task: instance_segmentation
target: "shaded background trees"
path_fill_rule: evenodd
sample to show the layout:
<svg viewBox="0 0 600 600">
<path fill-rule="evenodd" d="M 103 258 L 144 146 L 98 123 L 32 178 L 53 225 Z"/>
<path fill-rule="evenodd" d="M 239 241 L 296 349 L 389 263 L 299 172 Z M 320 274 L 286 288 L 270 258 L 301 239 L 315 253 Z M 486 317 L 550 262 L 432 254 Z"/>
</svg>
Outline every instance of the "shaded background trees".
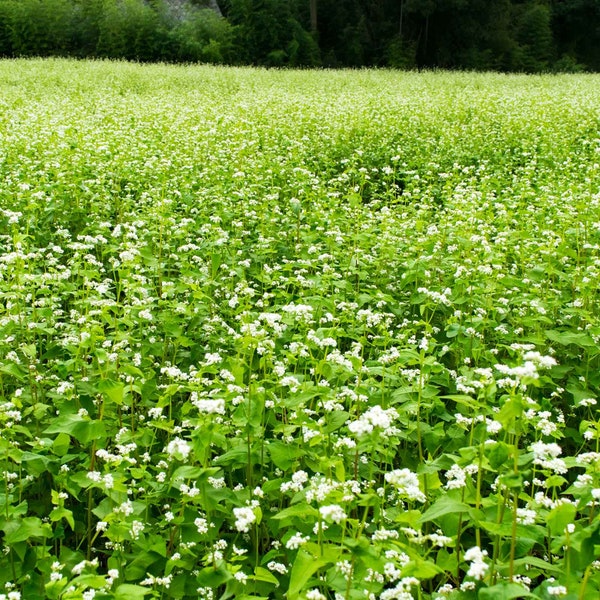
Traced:
<svg viewBox="0 0 600 600">
<path fill-rule="evenodd" d="M 560 70 L 600 70 L 600 0 L 0 0 L 0 56 L 40 56 L 59 55 L 118 58 L 142 61 L 203 62 L 276 66 L 323 66 L 340 67 L 385 66 L 405 68 L 442 68 L 537 72 Z"/>
</svg>

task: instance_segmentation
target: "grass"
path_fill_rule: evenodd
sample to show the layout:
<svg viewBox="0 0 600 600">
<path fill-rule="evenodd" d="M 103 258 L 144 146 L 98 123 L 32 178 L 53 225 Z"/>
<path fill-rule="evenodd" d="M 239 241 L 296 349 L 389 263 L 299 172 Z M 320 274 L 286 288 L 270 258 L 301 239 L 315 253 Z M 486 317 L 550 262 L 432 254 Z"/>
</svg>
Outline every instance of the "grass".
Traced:
<svg viewBox="0 0 600 600">
<path fill-rule="evenodd" d="M 401 599 L 591 598 L 600 594 L 600 427 L 597 402 L 600 387 L 598 294 L 600 279 L 600 78 L 592 75 L 548 76 L 370 71 L 282 71 L 54 60 L 0 62 L 0 464 L 1 598 L 98 599 L 178 598 Z"/>
</svg>

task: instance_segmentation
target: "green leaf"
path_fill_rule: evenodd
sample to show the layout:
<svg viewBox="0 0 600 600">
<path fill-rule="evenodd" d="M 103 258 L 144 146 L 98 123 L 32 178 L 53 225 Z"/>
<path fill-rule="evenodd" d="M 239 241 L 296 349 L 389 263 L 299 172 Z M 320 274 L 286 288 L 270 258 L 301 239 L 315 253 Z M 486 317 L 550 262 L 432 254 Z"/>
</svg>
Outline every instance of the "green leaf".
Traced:
<svg viewBox="0 0 600 600">
<path fill-rule="evenodd" d="M 298 599 L 306 584 L 312 576 L 315 573 L 330 562 L 327 559 L 313 556 L 304 550 L 300 549 L 293 564 L 290 579 L 290 583 L 287 595 L 287 600 L 294 600 Z"/>
<path fill-rule="evenodd" d="M 68 453 L 71 444 L 71 440 L 70 436 L 66 433 L 60 433 L 55 439 L 52 445 L 52 452 L 57 455 L 61 457 Z"/>
<path fill-rule="evenodd" d="M 419 579 L 429 579 L 437 576 L 444 572 L 443 570 L 433 562 L 419 558 L 414 558 L 410 563 L 403 568 L 403 576 L 413 576 Z"/>
<path fill-rule="evenodd" d="M 254 574 L 254 580 L 272 584 L 278 587 L 279 583 L 277 578 L 268 570 L 262 567 L 256 566 Z"/>
<path fill-rule="evenodd" d="M 27 517 L 17 521 L 8 521 L 3 528 L 5 534 L 4 541 L 5 545 L 10 546 L 32 538 L 48 538 L 52 536 L 52 530 L 49 524 L 44 524 L 38 517 Z"/>
<path fill-rule="evenodd" d="M 449 395 L 441 396 L 441 399 L 448 399 L 453 401 L 460 405 L 464 405 L 470 409 L 476 409 L 480 408 L 481 404 L 470 396 L 461 394 L 455 394 Z"/>
<path fill-rule="evenodd" d="M 66 433 L 70 435 L 81 443 L 85 444 L 91 441 L 106 437 L 106 431 L 103 421 L 85 420 L 77 414 L 72 413 L 62 415 L 57 418 L 53 422 L 44 432 L 45 434 L 60 433 Z"/>
<path fill-rule="evenodd" d="M 565 346 L 570 345 L 574 345 L 583 348 L 597 348 L 597 347 L 594 341 L 589 335 L 579 332 L 567 331 L 547 330 L 546 335 L 550 340 Z"/>
<path fill-rule="evenodd" d="M 302 502 L 291 506 L 279 512 L 271 517 L 272 519 L 279 520 L 284 520 L 291 519 L 295 517 L 298 517 L 305 521 L 308 517 L 318 518 L 319 514 L 318 510 L 304 502 Z"/>
<path fill-rule="evenodd" d="M 327 416 L 327 425 L 323 428 L 323 433 L 330 433 L 340 428 L 348 419 L 349 413 L 345 411 L 335 411 Z"/>
<path fill-rule="evenodd" d="M 198 480 L 204 472 L 204 469 L 187 465 L 185 465 L 176 469 L 172 476 L 172 481 L 181 480 L 190 480 L 188 479 Z M 214 471 L 218 471 L 215 468 Z"/>
<path fill-rule="evenodd" d="M 563 477 L 559 475 L 552 475 L 546 479 L 545 483 L 545 487 L 548 489 L 555 487 L 561 487 L 569 482 Z"/>
<path fill-rule="evenodd" d="M 19 380 L 23 380 L 27 372 L 14 363 L 8 363 L 0 366 L 0 372 L 3 373 L 8 374 L 13 376 Z"/>
<path fill-rule="evenodd" d="M 485 447 L 485 454 L 491 466 L 494 470 L 497 470 L 507 461 L 510 454 L 509 446 L 503 442 L 498 442 Z"/>
<path fill-rule="evenodd" d="M 72 584 L 77 586 L 88 587 L 95 589 L 103 588 L 106 584 L 106 580 L 103 576 L 92 573 L 85 573 L 71 580 Z"/>
<path fill-rule="evenodd" d="M 248 453 L 248 448 L 244 445 L 240 445 L 230 450 L 213 461 L 215 464 L 219 465 L 237 467 L 246 466 L 249 461 L 253 463 L 258 462 L 258 453 L 254 450 L 249 458 Z"/>
<path fill-rule="evenodd" d="M 142 599 L 146 596 L 152 593 L 152 590 L 141 586 L 129 584 L 121 584 L 116 588 L 114 599 L 117 600 L 137 600 Z"/>
<path fill-rule="evenodd" d="M 268 443 L 268 450 L 274 465 L 284 471 L 290 469 L 296 460 L 305 454 L 305 450 L 299 447 L 295 444 L 288 444 L 278 441 Z"/>
<path fill-rule="evenodd" d="M 105 379 L 98 382 L 98 390 L 104 394 L 106 398 L 118 405 L 123 405 L 125 390 L 125 386 L 122 382 Z"/>
<path fill-rule="evenodd" d="M 45 584 L 45 598 L 48 600 L 58 600 L 60 597 L 64 588 L 68 585 L 69 581 L 66 577 L 64 577 L 57 581 L 51 581 Z"/>
<path fill-rule="evenodd" d="M 562 504 L 551 510 L 546 519 L 549 528 L 553 536 L 563 535 L 568 524 L 573 524 L 577 510 L 575 506 L 571 504 Z"/>
<path fill-rule="evenodd" d="M 48 471 L 48 467 L 53 461 L 47 457 L 39 454 L 35 454 L 26 451 L 21 454 L 21 461 L 27 463 L 27 469 L 30 474 L 39 476 Z"/>
<path fill-rule="evenodd" d="M 563 570 L 562 566 L 553 565 L 544 560 L 534 556 L 526 556 L 528 557 L 521 558 L 514 561 L 515 568 L 522 566 L 528 569 L 532 567 L 539 569 L 544 573 L 553 573 L 557 575 L 563 575 Z"/>
<path fill-rule="evenodd" d="M 145 576 L 150 566 L 162 559 L 162 557 L 156 553 L 144 551 L 137 554 L 132 562 L 128 564 L 125 570 L 125 577 L 129 580 L 134 580 L 142 578 Z"/>
<path fill-rule="evenodd" d="M 232 573 L 221 567 L 216 568 L 210 567 L 206 567 L 200 571 L 196 579 L 198 586 L 216 588 L 230 580 L 232 577 Z"/>
<path fill-rule="evenodd" d="M 464 330 L 464 327 L 457 323 L 451 323 L 446 329 L 446 335 L 449 339 L 453 338 L 457 336 L 461 330 Z"/>
<path fill-rule="evenodd" d="M 480 589 L 478 595 L 478 600 L 513 600 L 517 598 L 536 598 L 538 597 L 528 592 L 528 590 L 519 584 L 507 582 L 502 582 L 490 587 Z"/>
<path fill-rule="evenodd" d="M 72 530 L 76 529 L 75 528 L 74 520 L 72 511 L 69 510 L 63 507 L 57 507 L 51 511 L 49 516 L 51 521 L 54 522 L 59 521 L 63 518 L 66 520 Z"/>
<path fill-rule="evenodd" d="M 507 427 L 511 422 L 520 417 L 523 412 L 523 401 L 519 398 L 515 397 L 508 400 L 502 407 L 499 412 L 495 415 L 495 419 L 505 427 Z"/>
<path fill-rule="evenodd" d="M 432 521 L 442 516 L 453 513 L 463 513 L 469 511 L 469 506 L 464 503 L 447 496 L 441 496 L 421 517 L 418 522 L 423 523 Z"/>
</svg>

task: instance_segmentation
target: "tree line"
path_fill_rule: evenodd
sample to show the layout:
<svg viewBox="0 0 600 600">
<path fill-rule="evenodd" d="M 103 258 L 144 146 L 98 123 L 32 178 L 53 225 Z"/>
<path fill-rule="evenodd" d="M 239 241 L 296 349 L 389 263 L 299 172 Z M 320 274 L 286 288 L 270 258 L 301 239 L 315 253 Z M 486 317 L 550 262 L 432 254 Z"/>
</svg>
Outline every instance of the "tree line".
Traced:
<svg viewBox="0 0 600 600">
<path fill-rule="evenodd" d="M 84 58 L 121 58 L 140 61 L 200 62 L 273 66 L 439 68 L 532 72 L 600 70 L 600 0 L 0 0 L 0 56 L 72 56 Z"/>
</svg>

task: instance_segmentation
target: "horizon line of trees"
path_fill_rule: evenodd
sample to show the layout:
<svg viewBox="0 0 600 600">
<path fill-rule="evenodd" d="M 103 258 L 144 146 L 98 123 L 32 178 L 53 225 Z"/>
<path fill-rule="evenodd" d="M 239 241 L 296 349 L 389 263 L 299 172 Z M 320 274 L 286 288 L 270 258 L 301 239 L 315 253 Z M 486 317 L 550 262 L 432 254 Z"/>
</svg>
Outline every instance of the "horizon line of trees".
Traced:
<svg viewBox="0 0 600 600">
<path fill-rule="evenodd" d="M 202 62 L 222 64 L 305 67 L 351 67 L 438 68 L 532 72 L 565 71 L 600 71 L 600 0 L 0 0 L 0 57 L 38 56 L 70 56 L 82 58 L 112 58 L 151 62 Z"/>
</svg>

